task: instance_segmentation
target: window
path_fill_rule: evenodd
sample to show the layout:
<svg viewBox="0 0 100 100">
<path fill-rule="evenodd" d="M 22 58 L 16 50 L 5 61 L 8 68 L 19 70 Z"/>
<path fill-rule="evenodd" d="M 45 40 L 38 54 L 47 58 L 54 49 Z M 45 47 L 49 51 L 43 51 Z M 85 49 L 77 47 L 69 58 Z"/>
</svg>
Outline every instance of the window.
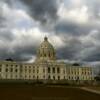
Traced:
<svg viewBox="0 0 100 100">
<path fill-rule="evenodd" d="M 12 65 L 11 65 L 12 67 L 14 66 Z"/>
<path fill-rule="evenodd" d="M 6 68 L 6 72 L 8 72 L 8 68 Z"/>
<path fill-rule="evenodd" d="M 55 68 L 53 68 L 53 73 L 55 73 Z"/>
<path fill-rule="evenodd" d="M 8 64 L 5 65 L 8 67 Z"/>
<path fill-rule="evenodd" d="M 50 73 L 50 68 L 48 66 L 48 73 Z"/>
<path fill-rule="evenodd" d="M 15 72 L 18 72 L 18 69 L 15 69 Z"/>
<path fill-rule="evenodd" d="M 39 76 L 37 76 L 37 79 L 39 79 Z"/>
<path fill-rule="evenodd" d="M 65 80 L 65 75 L 64 78 Z"/>
<path fill-rule="evenodd" d="M 45 76 L 42 77 L 45 79 Z"/>
<path fill-rule="evenodd" d="M 57 68 L 57 73 L 60 73 L 60 68 Z"/>
<path fill-rule="evenodd" d="M 13 72 L 13 68 L 12 69 L 11 67 L 10 72 Z"/>
<path fill-rule="evenodd" d="M 33 68 L 33 73 L 35 73 L 35 70 Z"/>
<path fill-rule="evenodd" d="M 49 58 L 50 56 L 50 51 L 49 53 Z"/>
<path fill-rule="evenodd" d="M 20 72 L 23 72 L 22 68 L 20 66 Z"/>
<path fill-rule="evenodd" d="M 29 69 L 29 73 L 31 73 L 31 69 Z"/>
<path fill-rule="evenodd" d="M 44 57 L 46 57 L 46 54 L 44 54 Z"/>
</svg>

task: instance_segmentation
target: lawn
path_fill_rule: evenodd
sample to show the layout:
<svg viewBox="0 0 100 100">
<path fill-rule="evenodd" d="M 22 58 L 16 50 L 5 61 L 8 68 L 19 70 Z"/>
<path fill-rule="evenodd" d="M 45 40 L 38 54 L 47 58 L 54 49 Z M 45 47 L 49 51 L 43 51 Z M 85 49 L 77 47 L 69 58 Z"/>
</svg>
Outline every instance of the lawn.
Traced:
<svg viewBox="0 0 100 100">
<path fill-rule="evenodd" d="M 31 84 L 0 84 L 0 100 L 100 100 L 100 95 L 98 94 L 96 94 L 79 89 L 81 88 L 73 87 L 67 87 L 69 86 L 61 87 L 55 87 L 51 86 L 53 87 L 47 86 L 34 86 Z"/>
</svg>

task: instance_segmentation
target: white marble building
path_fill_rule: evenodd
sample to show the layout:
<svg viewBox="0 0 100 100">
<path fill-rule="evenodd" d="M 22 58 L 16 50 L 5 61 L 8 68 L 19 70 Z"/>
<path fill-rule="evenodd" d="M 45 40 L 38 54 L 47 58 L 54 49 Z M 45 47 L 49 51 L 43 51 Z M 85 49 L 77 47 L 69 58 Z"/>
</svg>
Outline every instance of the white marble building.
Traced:
<svg viewBox="0 0 100 100">
<path fill-rule="evenodd" d="M 48 37 L 45 37 L 43 42 L 41 44 L 37 51 L 37 56 L 35 62 L 31 63 L 22 63 L 11 61 L 0 61 L 0 80 L 8 80 L 6 79 L 15 80 L 89 80 L 87 81 L 91 80 L 94 80 L 93 73 L 93 71 L 91 67 L 86 66 L 82 67 L 84 66 L 76 66 L 62 62 L 58 62 L 56 58 L 56 53 L 54 48 L 49 42 L 47 38 Z"/>
</svg>

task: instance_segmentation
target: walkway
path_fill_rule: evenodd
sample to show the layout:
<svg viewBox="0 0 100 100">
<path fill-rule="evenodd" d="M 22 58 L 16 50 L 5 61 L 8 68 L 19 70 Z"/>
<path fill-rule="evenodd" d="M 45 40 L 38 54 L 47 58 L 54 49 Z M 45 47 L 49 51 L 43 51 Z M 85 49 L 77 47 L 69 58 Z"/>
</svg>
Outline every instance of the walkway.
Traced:
<svg viewBox="0 0 100 100">
<path fill-rule="evenodd" d="M 87 87 L 82 87 L 80 88 L 86 91 L 92 92 L 98 94 L 100 94 L 100 91 L 98 90 L 91 89 Z"/>
</svg>

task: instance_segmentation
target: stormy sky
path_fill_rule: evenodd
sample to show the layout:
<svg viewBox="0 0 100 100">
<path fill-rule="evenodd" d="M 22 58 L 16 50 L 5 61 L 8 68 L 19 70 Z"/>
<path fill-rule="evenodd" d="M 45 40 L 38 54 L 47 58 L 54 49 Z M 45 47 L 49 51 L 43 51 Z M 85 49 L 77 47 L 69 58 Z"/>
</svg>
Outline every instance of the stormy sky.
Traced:
<svg viewBox="0 0 100 100">
<path fill-rule="evenodd" d="M 33 61 L 35 58 L 36 54 L 36 50 L 39 45 L 43 40 L 44 36 L 47 36 L 55 48 L 57 52 L 57 57 L 58 59 L 62 59 L 67 61 L 71 61 L 92 62 L 99 62 L 100 60 L 100 0 L 0 0 L 0 60 L 2 60 L 10 57 L 17 61 Z"/>
</svg>

